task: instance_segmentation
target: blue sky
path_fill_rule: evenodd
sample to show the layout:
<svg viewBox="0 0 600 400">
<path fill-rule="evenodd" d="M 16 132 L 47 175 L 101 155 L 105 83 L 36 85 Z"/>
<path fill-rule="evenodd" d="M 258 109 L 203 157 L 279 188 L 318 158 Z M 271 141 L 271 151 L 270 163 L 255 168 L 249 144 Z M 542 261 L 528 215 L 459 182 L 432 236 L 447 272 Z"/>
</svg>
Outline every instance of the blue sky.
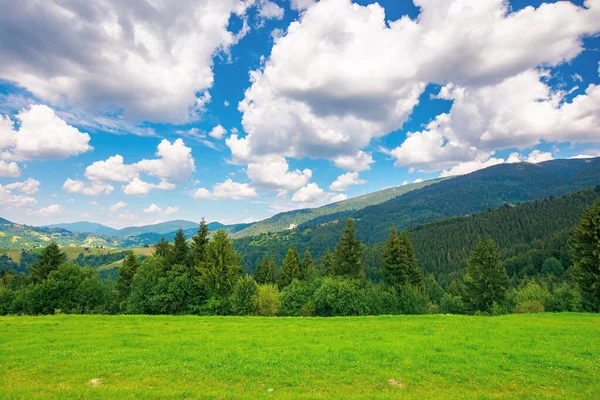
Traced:
<svg viewBox="0 0 600 400">
<path fill-rule="evenodd" d="M 45 2 L 27 8 L 26 2 L 8 2 L 0 22 L 5 29 L 0 41 L 0 217 L 34 225 L 87 220 L 118 227 L 178 219 L 218 221 L 232 223 L 258 220 L 289 209 L 311 207 L 422 179 L 466 173 L 497 163 L 600 156 L 600 0 L 574 2 L 443 0 L 396 1 L 304 0 L 202 0 L 177 3 L 135 1 Z"/>
</svg>

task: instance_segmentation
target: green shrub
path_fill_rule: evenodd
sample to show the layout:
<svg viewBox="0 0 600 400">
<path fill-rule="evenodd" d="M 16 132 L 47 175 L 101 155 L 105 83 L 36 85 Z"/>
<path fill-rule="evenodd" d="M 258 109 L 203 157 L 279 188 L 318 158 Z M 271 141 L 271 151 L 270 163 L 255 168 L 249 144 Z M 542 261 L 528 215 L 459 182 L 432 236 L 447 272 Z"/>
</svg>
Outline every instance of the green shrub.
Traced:
<svg viewBox="0 0 600 400">
<path fill-rule="evenodd" d="M 525 301 L 518 303 L 513 311 L 513 312 L 518 314 L 527 313 L 539 313 L 544 312 L 544 305 L 541 301 L 537 300 L 525 300 Z"/>
<path fill-rule="evenodd" d="M 233 313 L 237 315 L 252 315 L 255 311 L 254 300 L 255 294 L 256 296 L 258 286 L 255 280 L 250 275 L 246 275 L 240 279 L 234 288 L 231 301 Z"/>
<path fill-rule="evenodd" d="M 445 314 L 463 314 L 465 310 L 464 307 L 464 303 L 461 296 L 454 296 L 448 293 L 445 293 L 440 302 L 440 313 Z"/>
<path fill-rule="evenodd" d="M 531 313 L 544 312 L 544 304 L 549 295 L 549 293 L 547 289 L 535 283 L 530 283 L 520 289 L 513 292 L 515 306 L 514 307 L 513 312 L 518 313 Z"/>
<path fill-rule="evenodd" d="M 280 309 L 281 302 L 280 302 L 278 289 L 276 285 L 270 284 L 264 285 L 259 285 L 254 299 L 254 304 L 256 313 L 261 316 L 273 316 L 277 315 Z"/>
<path fill-rule="evenodd" d="M 409 315 L 424 314 L 428 313 L 430 301 L 423 289 L 410 285 L 405 285 L 400 288 L 398 297 L 400 313 Z"/>
<path fill-rule="evenodd" d="M 546 311 L 553 312 L 573 312 L 582 310 L 582 298 L 580 292 L 575 288 L 567 284 L 562 284 L 554 288 L 554 292 L 547 298 L 544 304 Z"/>
<path fill-rule="evenodd" d="M 336 278 L 325 278 L 323 282 L 314 295 L 314 302 L 317 315 L 322 316 L 352 316 L 365 315 L 369 313 L 368 299 L 360 280 Z"/>
<path fill-rule="evenodd" d="M 304 316 L 303 310 L 308 303 L 312 304 L 312 308 L 314 312 L 314 304 L 312 300 L 315 293 L 321 284 L 320 280 L 304 281 L 294 279 L 292 283 L 284 288 L 280 293 L 281 307 L 279 314 L 283 316 Z M 309 312 L 309 306 L 304 312 Z"/>
<path fill-rule="evenodd" d="M 399 314 L 399 307 L 398 294 L 395 288 L 388 285 L 380 284 L 371 286 L 368 291 L 369 311 L 371 315 L 394 315 Z"/>
</svg>

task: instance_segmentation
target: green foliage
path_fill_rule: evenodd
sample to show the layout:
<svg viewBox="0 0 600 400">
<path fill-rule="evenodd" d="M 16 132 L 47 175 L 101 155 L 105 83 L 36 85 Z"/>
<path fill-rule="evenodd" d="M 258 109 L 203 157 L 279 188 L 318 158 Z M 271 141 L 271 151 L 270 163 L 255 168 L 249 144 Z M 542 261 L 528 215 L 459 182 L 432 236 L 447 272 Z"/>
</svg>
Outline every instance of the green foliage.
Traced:
<svg viewBox="0 0 600 400">
<path fill-rule="evenodd" d="M 278 278 L 278 274 L 277 267 L 275 263 L 272 258 L 265 254 L 262 262 L 258 265 L 256 270 L 254 274 L 254 278 L 258 284 L 273 284 L 277 283 Z"/>
<path fill-rule="evenodd" d="M 163 237 L 162 237 L 159 242 L 155 244 L 155 247 L 154 256 L 161 257 L 166 259 L 170 259 L 172 256 L 172 250 L 173 252 L 172 245 Z"/>
<path fill-rule="evenodd" d="M 209 237 L 210 232 L 208 226 L 203 218 L 200 223 L 199 227 L 196 234 L 192 238 L 190 247 L 191 249 L 191 254 L 193 265 L 198 266 L 206 261 L 206 253 L 208 244 L 210 240 Z"/>
<path fill-rule="evenodd" d="M 295 279 L 301 279 L 302 277 L 300 267 L 300 261 L 298 252 L 294 249 L 290 248 L 287 252 L 285 259 L 283 261 L 282 268 L 280 272 L 278 283 L 280 288 L 283 288 L 289 285 Z"/>
<path fill-rule="evenodd" d="M 443 314 L 463 314 L 465 310 L 465 306 L 463 301 L 462 296 L 456 296 L 449 293 L 445 293 L 442 297 L 440 301 L 440 307 L 439 311 Z"/>
<path fill-rule="evenodd" d="M 334 262 L 333 255 L 329 249 L 329 247 L 325 252 L 322 261 L 322 275 L 327 276 L 333 276 L 334 272 L 333 270 L 334 266 Z"/>
<path fill-rule="evenodd" d="M 560 261 L 554 257 L 551 257 L 546 259 L 542 265 L 541 271 L 543 275 L 553 275 L 557 277 L 561 277 L 564 271 L 563 267 Z"/>
<path fill-rule="evenodd" d="M 176 264 L 183 265 L 188 267 L 192 265 L 192 260 L 190 254 L 190 250 L 188 245 L 186 236 L 180 227 L 176 232 L 174 239 L 172 250 L 170 255 L 169 262 L 174 265 Z"/>
<path fill-rule="evenodd" d="M 409 284 L 400 287 L 398 294 L 398 306 L 400 314 L 407 314 L 411 315 L 428 313 L 430 304 L 429 299 L 423 288 L 414 286 Z"/>
<path fill-rule="evenodd" d="M 88 267 L 82 268 L 75 264 L 65 263 L 49 273 L 46 279 L 32 288 L 27 294 L 27 307 L 26 312 L 32 314 L 52 314 L 57 310 L 69 314 L 83 314 L 106 313 L 111 312 L 114 307 L 114 299 L 109 289 L 102 284 L 94 270 Z"/>
<path fill-rule="evenodd" d="M 575 228 L 572 240 L 573 258 L 575 265 L 576 279 L 581 289 L 584 302 L 585 309 L 591 311 L 600 312 L 600 199 L 586 212 L 580 224 Z"/>
<path fill-rule="evenodd" d="M 318 272 L 314 264 L 310 251 L 306 250 L 302 259 L 299 264 L 300 268 L 300 279 L 305 280 L 312 280 L 318 277 Z"/>
<path fill-rule="evenodd" d="M 53 270 L 57 270 L 60 265 L 66 262 L 67 258 L 65 253 L 61 251 L 57 243 L 52 241 L 40 252 L 36 262 L 30 266 L 30 277 L 34 283 L 39 283 L 45 280 Z"/>
<path fill-rule="evenodd" d="M 498 256 L 496 246 L 493 240 L 489 237 L 483 240 L 480 240 L 471 254 L 465 278 L 465 284 L 468 296 L 467 297 L 469 308 L 474 311 L 490 312 L 493 303 L 499 304 L 503 302 L 505 295 L 508 279 L 505 270 L 498 261 Z"/>
<path fill-rule="evenodd" d="M 582 310 L 582 300 L 580 292 L 574 287 L 566 283 L 564 283 L 555 287 L 552 294 L 545 299 L 544 307 L 546 312 L 577 312 Z"/>
<path fill-rule="evenodd" d="M 231 300 L 233 313 L 237 315 L 252 315 L 255 311 L 254 298 L 257 293 L 258 286 L 255 280 L 250 275 L 244 275 L 237 283 L 234 289 Z"/>
<path fill-rule="evenodd" d="M 200 286 L 209 294 L 223 298 L 228 298 L 231 294 L 235 285 L 242 274 L 242 268 L 240 264 L 239 257 L 235 252 L 233 248 L 227 232 L 220 228 L 213 236 L 207 247 L 206 262 L 196 267 L 198 269 Z"/>
<path fill-rule="evenodd" d="M 550 295 L 547 289 L 535 283 L 528 283 L 528 284 L 519 289 L 514 289 L 508 296 L 508 303 L 514 304 L 514 313 L 531 313 L 544 312 L 544 304 Z"/>
<path fill-rule="evenodd" d="M 125 302 L 129 296 L 133 279 L 140 265 L 133 251 L 130 251 L 127 255 L 122 265 L 119 267 L 116 285 L 117 293 L 117 303 L 123 310 L 125 307 Z"/>
<path fill-rule="evenodd" d="M 344 279 L 324 278 L 322 284 L 315 293 L 314 298 L 314 304 L 317 315 L 322 316 L 342 316 L 365 315 L 369 313 L 369 308 L 367 294 L 361 281 L 354 279 Z"/>
<path fill-rule="evenodd" d="M 364 278 L 364 272 L 361 261 L 362 247 L 362 242 L 356 239 L 357 230 L 354 226 L 354 221 L 348 218 L 346 227 L 342 233 L 341 237 L 336 246 L 333 256 L 334 263 L 333 272 L 335 276 L 354 278 Z"/>
<path fill-rule="evenodd" d="M 404 231 L 397 235 L 396 228 L 392 228 L 388 240 L 385 245 L 384 250 L 384 258 L 385 262 L 383 270 L 383 274 L 389 284 L 397 288 L 404 285 L 409 284 L 415 286 L 422 286 L 424 283 L 421 271 L 418 269 L 412 245 Z"/>
<path fill-rule="evenodd" d="M 261 316 L 267 316 L 269 317 L 277 315 L 280 309 L 280 305 L 279 292 L 276 285 L 269 284 L 264 285 L 259 285 L 254 299 L 254 304 L 256 313 Z"/>
<path fill-rule="evenodd" d="M 281 290 L 280 295 L 281 304 L 280 315 L 285 316 L 310 316 L 314 308 L 313 298 L 316 291 L 320 286 L 321 282 L 318 280 L 301 280 L 293 280 L 292 283 Z"/>
</svg>

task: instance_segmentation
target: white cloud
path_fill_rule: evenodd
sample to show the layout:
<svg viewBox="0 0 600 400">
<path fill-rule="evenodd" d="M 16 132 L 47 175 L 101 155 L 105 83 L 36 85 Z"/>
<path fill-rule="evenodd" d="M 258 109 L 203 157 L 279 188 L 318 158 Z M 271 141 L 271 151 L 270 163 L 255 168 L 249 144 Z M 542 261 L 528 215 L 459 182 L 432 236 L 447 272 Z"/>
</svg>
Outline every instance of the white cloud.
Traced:
<svg viewBox="0 0 600 400">
<path fill-rule="evenodd" d="M 75 193 L 82 194 L 88 196 L 96 196 L 101 194 L 110 195 L 114 189 L 113 185 L 106 184 L 102 182 L 98 181 L 87 182 L 69 179 L 67 179 L 64 183 L 62 187 L 63 190 L 68 193 Z"/>
<path fill-rule="evenodd" d="M 348 195 L 344 194 L 338 194 L 331 197 L 330 196 L 329 202 L 334 203 L 349 199 L 348 198 Z"/>
<path fill-rule="evenodd" d="M 315 3 L 315 0 L 290 0 L 291 2 L 291 8 L 295 10 L 301 11 L 306 9 Z"/>
<path fill-rule="evenodd" d="M 64 209 L 65 208 L 60 205 L 56 204 L 53 204 L 49 206 L 44 208 L 39 209 L 33 212 L 34 215 L 45 217 L 55 216 L 64 213 Z"/>
<path fill-rule="evenodd" d="M 194 160 L 191 154 L 191 148 L 186 147 L 182 139 L 178 139 L 171 143 L 164 138 L 159 145 L 156 153 L 157 159 L 147 160 L 145 159 L 135 164 L 139 170 L 162 179 L 167 183 L 178 184 L 185 183 L 189 178 L 191 173 L 195 171 L 195 165 Z"/>
<path fill-rule="evenodd" d="M 349 172 L 339 176 L 330 186 L 329 189 L 335 191 L 343 191 L 347 190 L 348 186 L 353 185 L 358 185 L 366 183 L 366 181 L 359 178 L 359 172 Z"/>
<path fill-rule="evenodd" d="M 360 151 L 355 155 L 349 155 L 339 156 L 334 159 L 334 163 L 337 167 L 352 171 L 363 171 L 371 169 L 370 164 L 374 163 L 374 161 L 371 154 Z"/>
<path fill-rule="evenodd" d="M 265 0 L 259 0 L 259 16 L 266 19 L 276 19 L 281 20 L 284 15 L 284 9 L 275 3 L 271 1 Z"/>
<path fill-rule="evenodd" d="M 422 11 L 417 19 L 403 17 L 396 21 L 386 21 L 384 9 L 377 4 L 362 7 L 347 0 L 331 0 L 316 2 L 292 1 L 292 8 L 304 10 L 299 21 L 291 23 L 284 36 L 276 36 L 270 56 L 257 71 L 251 71 L 251 85 L 239 105 L 246 137 L 233 134 L 226 142 L 236 163 L 250 163 L 265 157 L 328 158 L 340 167 L 352 171 L 368 170 L 372 158 L 359 162 L 357 155 L 373 140 L 401 128 L 429 83 L 445 85 L 440 97 L 455 100 L 450 115 L 440 115 L 424 132 L 413 132 L 404 144 L 393 151 L 397 164 L 428 170 L 452 169 L 460 163 L 487 162 L 499 146 L 524 148 L 533 146 L 543 138 L 585 140 L 597 134 L 598 93 L 595 86 L 588 87 L 586 93 L 565 104 L 559 94 L 551 92 L 542 81 L 537 66 L 551 67 L 573 59 L 582 51 L 582 37 L 599 32 L 600 0 L 587 1 L 585 9 L 566 1 L 511 11 L 508 2 L 500 0 L 478 2 L 422 0 L 414 1 Z M 524 85 L 527 94 L 520 99 L 519 85 Z"/>
<path fill-rule="evenodd" d="M 39 98 L 52 103 L 66 103 L 92 109 L 122 110 L 126 118 L 141 121 L 185 122 L 204 107 L 214 80 L 212 68 L 215 54 L 229 52 L 230 47 L 249 31 L 244 13 L 252 1 L 220 0 L 186 1 L 175 4 L 167 1 L 141 2 L 125 2 L 118 0 L 80 2 L 75 0 L 60 1 L 48 0 L 29 8 L 20 2 L 5 2 L 0 18 L 3 34 L 0 38 L 0 58 L 3 62 L 0 78 L 15 82 Z M 244 19 L 243 27 L 237 34 L 227 30 L 232 13 Z"/>
<path fill-rule="evenodd" d="M 600 156 L 600 152 L 598 152 L 594 154 L 580 154 L 573 156 L 569 157 L 569 159 L 584 159 L 595 158 Z"/>
<path fill-rule="evenodd" d="M 554 158 L 551 152 L 542 152 L 539 150 L 533 150 L 526 159 L 525 161 L 529 163 L 538 163 L 546 161 L 553 160 Z"/>
<path fill-rule="evenodd" d="M 313 172 L 309 169 L 290 171 L 287 161 L 282 157 L 267 157 L 257 162 L 248 163 L 247 174 L 252 181 L 252 185 L 258 187 L 273 190 L 296 190 L 306 185 L 310 180 Z"/>
<path fill-rule="evenodd" d="M 455 166 L 447 170 L 441 171 L 440 177 L 446 177 L 466 174 L 485 168 L 496 165 L 501 164 L 505 162 L 502 158 L 490 158 L 484 161 L 479 160 L 462 162 L 459 163 Z"/>
<path fill-rule="evenodd" d="M 110 211 L 115 212 L 127 206 L 128 205 L 126 202 L 120 201 L 110 206 Z"/>
<path fill-rule="evenodd" d="M 222 139 L 227 132 L 227 130 L 220 125 L 216 125 L 209 133 L 209 136 L 219 140 Z"/>
<path fill-rule="evenodd" d="M 15 116 L 20 125 L 16 131 L 9 117 L 0 117 L 0 145 L 4 150 L 1 157 L 8 160 L 22 161 L 27 160 L 57 160 L 81 154 L 94 149 L 89 144 L 90 136 L 69 125 L 55 114 L 54 110 L 44 105 L 31 105 L 29 109 L 24 109 Z"/>
<path fill-rule="evenodd" d="M 135 164 L 126 165 L 122 156 L 117 154 L 117 155 L 109 157 L 106 161 L 96 161 L 85 169 L 85 176 L 91 180 L 107 180 L 119 182 L 129 182 L 139 175 L 139 170 Z"/>
<path fill-rule="evenodd" d="M 177 207 L 168 206 L 164 211 L 164 214 L 168 215 L 176 213 L 179 211 L 179 208 Z"/>
<path fill-rule="evenodd" d="M 153 204 L 143 210 L 146 213 L 161 213 L 162 211 L 162 209 L 155 204 Z"/>
<path fill-rule="evenodd" d="M 162 181 L 157 184 L 150 183 L 143 181 L 136 177 L 130 182 L 126 185 L 123 185 L 122 188 L 123 192 L 128 195 L 143 196 L 147 195 L 152 189 L 167 190 L 173 190 L 176 186 L 172 184 Z"/>
<path fill-rule="evenodd" d="M 21 182 L 17 182 L 10 184 L 6 185 L 5 187 L 10 190 L 15 190 L 25 194 L 29 194 L 29 195 L 37 193 L 39 189 L 40 182 L 29 177 L 26 181 Z"/>
<path fill-rule="evenodd" d="M 119 214 L 118 217 L 119 219 L 128 220 L 135 220 L 136 218 L 134 214 L 130 213 L 125 213 L 123 214 Z"/>
<path fill-rule="evenodd" d="M 327 197 L 327 193 L 322 189 L 315 183 L 311 183 L 298 190 L 292 197 L 292 201 L 298 202 L 311 203 L 322 200 Z"/>
<path fill-rule="evenodd" d="M 227 107 L 231 106 L 230 105 L 229 101 L 225 100 L 224 102 L 224 106 Z"/>
<path fill-rule="evenodd" d="M 213 186 L 212 194 L 209 190 L 202 188 L 197 189 L 193 197 L 198 200 L 209 199 L 227 199 L 240 200 L 257 197 L 256 189 L 246 183 L 244 184 L 232 181 L 231 179 L 227 179 L 225 182 L 219 183 Z"/>
<path fill-rule="evenodd" d="M 418 178 L 412 183 L 419 183 L 423 182 L 423 179 L 419 178 Z"/>
<path fill-rule="evenodd" d="M 8 210 L 17 209 L 21 209 L 30 207 L 36 204 L 37 200 L 32 197 L 24 195 L 16 195 L 11 192 L 11 190 L 4 186 L 0 185 L 0 205 L 2 205 L 4 209 Z"/>
<path fill-rule="evenodd" d="M 0 161 L 0 177 L 16 177 L 20 176 L 20 169 L 16 162 L 8 162 L 1 160 Z"/>
</svg>

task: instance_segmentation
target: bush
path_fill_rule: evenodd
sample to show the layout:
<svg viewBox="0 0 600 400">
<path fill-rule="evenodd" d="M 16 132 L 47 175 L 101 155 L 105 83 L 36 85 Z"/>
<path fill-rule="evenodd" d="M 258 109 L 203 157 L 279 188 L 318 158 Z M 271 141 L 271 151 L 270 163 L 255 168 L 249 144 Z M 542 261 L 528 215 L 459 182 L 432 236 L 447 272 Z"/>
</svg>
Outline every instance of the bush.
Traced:
<svg viewBox="0 0 600 400">
<path fill-rule="evenodd" d="M 399 311 L 403 314 L 413 315 L 420 314 L 427 314 L 429 309 L 429 299 L 426 293 L 420 288 L 410 285 L 405 285 L 400 288 L 398 299 L 399 305 Z"/>
<path fill-rule="evenodd" d="M 465 310 L 464 307 L 464 303 L 461 296 L 454 296 L 450 294 L 445 293 L 440 302 L 440 313 L 445 314 L 463 314 Z"/>
<path fill-rule="evenodd" d="M 256 313 L 261 316 L 276 316 L 280 309 L 281 303 L 279 299 L 279 294 L 278 290 L 276 286 L 272 284 L 267 284 L 265 285 L 259 285 L 254 299 L 254 304 Z"/>
<path fill-rule="evenodd" d="M 315 293 L 314 298 L 314 302 L 317 315 L 322 316 L 352 316 L 365 315 L 369 313 L 368 299 L 360 280 L 325 278 L 322 284 Z"/>
<path fill-rule="evenodd" d="M 312 311 L 314 316 L 314 305 L 312 299 L 321 282 L 319 280 L 305 281 L 293 280 L 291 284 L 285 287 L 280 293 L 281 307 L 279 314 L 283 316 L 301 316 Z"/>
<path fill-rule="evenodd" d="M 246 275 L 240 279 L 236 285 L 233 292 L 231 301 L 234 314 L 239 315 L 249 315 L 255 313 L 254 298 L 257 292 L 258 285 L 254 279 L 248 275 Z"/>
<path fill-rule="evenodd" d="M 518 303 L 512 312 L 519 314 L 526 313 L 540 313 L 544 312 L 544 305 L 541 301 L 537 300 L 525 300 L 525 301 Z"/>
<path fill-rule="evenodd" d="M 544 304 L 549 295 L 547 289 L 535 283 L 530 283 L 520 289 L 515 291 L 510 295 L 514 296 L 514 307 L 513 312 L 518 313 L 531 313 L 544 312 Z"/>
<path fill-rule="evenodd" d="M 546 298 L 546 300 L 544 304 L 546 311 L 553 312 L 573 312 L 582 310 L 582 298 L 580 292 L 575 288 L 566 284 L 562 284 L 562 285 L 555 287 L 553 294 Z"/>
<path fill-rule="evenodd" d="M 561 277 L 563 273 L 564 269 L 560 261 L 554 257 L 550 257 L 543 262 L 541 270 L 542 274 L 546 275 L 553 275 L 557 277 Z"/>
<path fill-rule="evenodd" d="M 398 294 L 395 288 L 388 285 L 379 284 L 371 286 L 367 293 L 369 302 L 369 311 L 371 315 L 395 315 L 400 313 L 399 308 Z"/>
</svg>

